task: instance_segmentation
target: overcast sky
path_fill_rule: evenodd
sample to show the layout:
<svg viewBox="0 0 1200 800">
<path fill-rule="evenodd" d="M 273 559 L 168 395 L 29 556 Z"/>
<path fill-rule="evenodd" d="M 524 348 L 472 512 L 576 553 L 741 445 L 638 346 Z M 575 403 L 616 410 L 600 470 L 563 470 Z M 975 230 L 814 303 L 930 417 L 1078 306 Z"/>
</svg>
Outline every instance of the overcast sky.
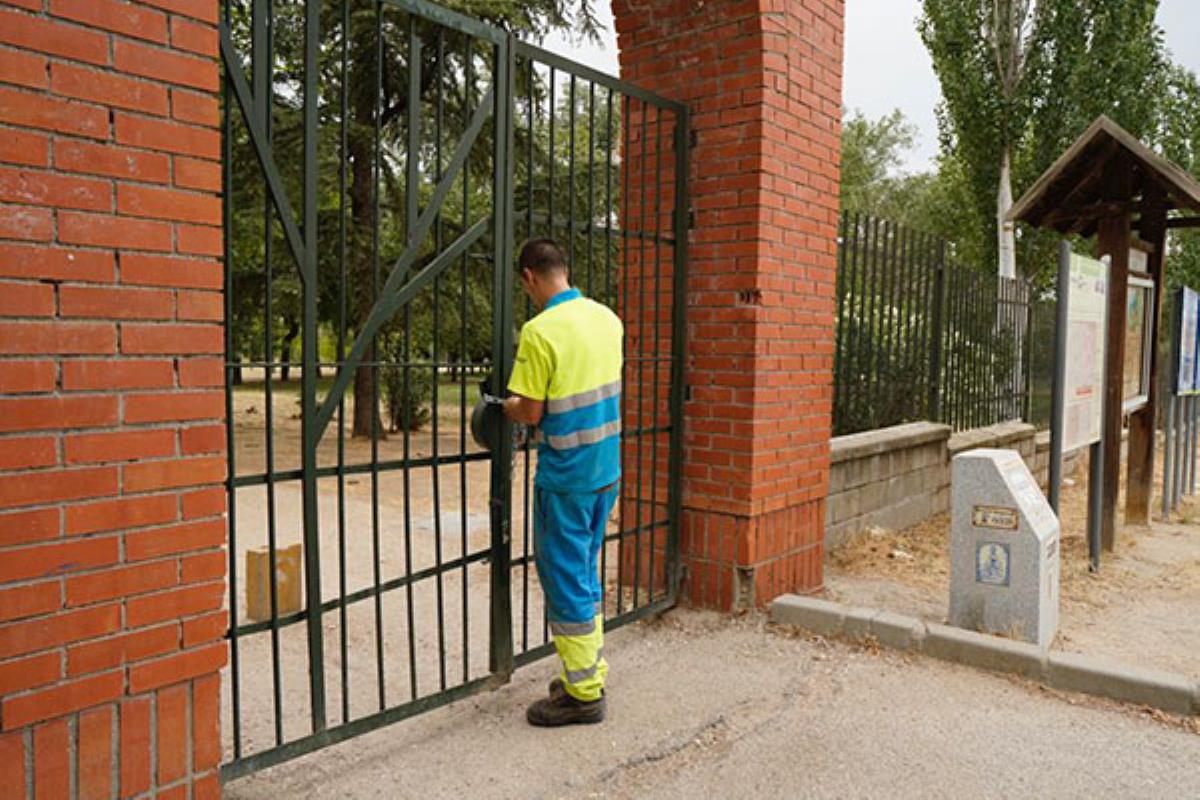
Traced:
<svg viewBox="0 0 1200 800">
<path fill-rule="evenodd" d="M 917 146 L 907 159 L 906 169 L 917 170 L 928 167 L 937 150 L 937 135 L 934 109 L 940 97 L 939 87 L 926 52 L 917 34 L 915 21 L 919 13 L 919 0 L 846 0 L 844 102 L 847 107 L 861 110 L 870 117 L 879 117 L 898 107 L 919 130 Z M 1200 0 L 1160 0 L 1158 23 L 1164 29 L 1167 45 L 1175 60 L 1200 74 Z M 546 46 L 614 75 L 618 72 L 615 40 L 608 3 L 601 0 L 597 6 L 606 28 L 602 46 L 566 42 L 562 37 L 553 37 Z"/>
</svg>

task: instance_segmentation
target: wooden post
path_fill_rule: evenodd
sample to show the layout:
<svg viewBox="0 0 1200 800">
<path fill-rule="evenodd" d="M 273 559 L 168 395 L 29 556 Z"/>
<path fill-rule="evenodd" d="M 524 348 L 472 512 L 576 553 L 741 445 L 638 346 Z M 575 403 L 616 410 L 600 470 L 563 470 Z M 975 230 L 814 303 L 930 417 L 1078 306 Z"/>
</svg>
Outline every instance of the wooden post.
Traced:
<svg viewBox="0 0 1200 800">
<path fill-rule="evenodd" d="M 1101 220 L 1098 227 L 1098 255 L 1110 255 L 1105 383 L 1105 417 L 1103 421 L 1104 462 L 1102 488 L 1101 544 L 1104 551 L 1111 552 L 1115 549 L 1116 515 L 1120 478 L 1120 460 L 1122 425 L 1124 345 L 1126 315 L 1131 212 L 1126 208 Z M 1130 164 L 1122 162 L 1110 178 L 1111 196 L 1127 199 L 1132 176 Z"/>
<path fill-rule="evenodd" d="M 1158 377 L 1159 359 L 1158 346 L 1163 296 L 1165 290 L 1164 269 L 1166 228 L 1166 212 L 1156 208 L 1143 215 L 1140 227 L 1140 237 L 1154 249 L 1148 256 L 1148 270 L 1154 283 L 1153 304 L 1147 311 L 1150 328 L 1150 368 L 1147 405 L 1131 415 L 1129 427 L 1127 487 L 1125 522 L 1130 525 L 1148 525 L 1150 521 L 1150 510 L 1154 473 L 1154 444 L 1155 422 L 1160 387 Z"/>
</svg>

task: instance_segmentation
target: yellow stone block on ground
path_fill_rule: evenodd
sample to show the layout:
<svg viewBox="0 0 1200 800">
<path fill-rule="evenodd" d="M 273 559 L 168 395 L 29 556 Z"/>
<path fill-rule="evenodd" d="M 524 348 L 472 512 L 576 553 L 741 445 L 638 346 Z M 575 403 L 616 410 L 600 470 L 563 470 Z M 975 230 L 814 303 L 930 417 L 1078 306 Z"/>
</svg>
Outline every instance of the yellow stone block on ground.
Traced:
<svg viewBox="0 0 1200 800">
<path fill-rule="evenodd" d="M 245 576 L 247 615 L 251 621 L 262 621 L 271 619 L 270 559 L 269 548 L 251 548 L 246 554 Z M 285 547 L 277 548 L 275 577 L 278 613 L 281 617 L 301 611 L 301 572 L 302 544 L 298 543 Z"/>
</svg>

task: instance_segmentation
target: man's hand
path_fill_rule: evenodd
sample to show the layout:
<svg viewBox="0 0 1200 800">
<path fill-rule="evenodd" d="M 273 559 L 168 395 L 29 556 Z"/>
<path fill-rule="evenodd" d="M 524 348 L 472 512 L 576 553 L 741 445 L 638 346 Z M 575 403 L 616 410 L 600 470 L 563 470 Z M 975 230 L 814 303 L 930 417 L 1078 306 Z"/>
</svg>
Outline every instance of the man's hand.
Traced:
<svg viewBox="0 0 1200 800">
<path fill-rule="evenodd" d="M 509 419 L 515 422 L 531 426 L 537 426 L 543 417 L 545 405 L 544 401 L 538 401 L 518 395 L 513 395 L 503 400 L 503 411 Z"/>
</svg>

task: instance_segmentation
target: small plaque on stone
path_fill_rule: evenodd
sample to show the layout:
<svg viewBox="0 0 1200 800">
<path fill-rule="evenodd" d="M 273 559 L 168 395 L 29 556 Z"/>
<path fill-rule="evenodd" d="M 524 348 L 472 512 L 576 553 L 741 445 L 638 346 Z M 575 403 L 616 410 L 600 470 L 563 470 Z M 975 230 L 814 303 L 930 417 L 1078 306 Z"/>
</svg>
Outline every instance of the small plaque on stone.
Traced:
<svg viewBox="0 0 1200 800">
<path fill-rule="evenodd" d="M 1011 637 L 1048 647 L 1057 632 L 1059 599 L 1059 523 L 1018 452 L 1008 450 L 978 449 L 956 456 L 952 462 L 951 487 L 952 496 L 950 621 L 954 626 Z"/>
</svg>

